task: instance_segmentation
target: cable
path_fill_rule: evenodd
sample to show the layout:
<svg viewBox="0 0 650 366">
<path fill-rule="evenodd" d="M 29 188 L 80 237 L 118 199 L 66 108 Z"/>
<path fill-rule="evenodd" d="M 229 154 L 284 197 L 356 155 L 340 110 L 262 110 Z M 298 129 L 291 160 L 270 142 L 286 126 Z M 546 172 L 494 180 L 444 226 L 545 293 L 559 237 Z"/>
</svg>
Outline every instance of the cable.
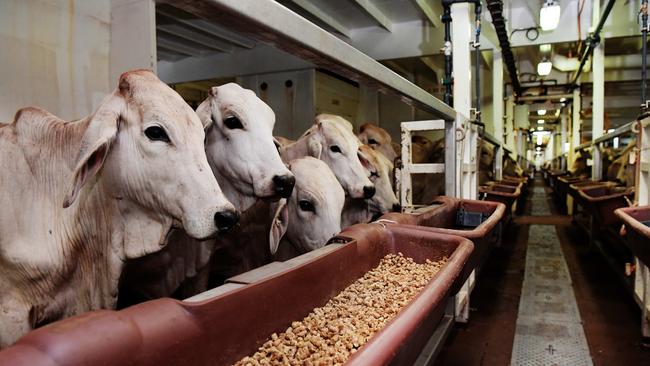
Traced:
<svg viewBox="0 0 650 366">
<path fill-rule="evenodd" d="M 525 35 L 528 40 L 533 41 L 537 40 L 539 36 L 539 27 L 530 27 L 526 28 L 519 28 L 512 30 L 510 34 L 510 38 L 512 38 L 512 35 L 517 32 L 521 32 L 526 31 Z M 534 33 L 534 37 L 530 35 Z"/>
</svg>

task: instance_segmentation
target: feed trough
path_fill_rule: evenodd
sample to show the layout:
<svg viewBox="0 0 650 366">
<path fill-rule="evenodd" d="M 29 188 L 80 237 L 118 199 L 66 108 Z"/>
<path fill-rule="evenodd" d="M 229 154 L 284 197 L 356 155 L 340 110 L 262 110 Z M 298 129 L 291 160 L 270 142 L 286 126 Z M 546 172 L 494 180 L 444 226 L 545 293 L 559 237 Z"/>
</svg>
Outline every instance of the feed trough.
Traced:
<svg viewBox="0 0 650 366">
<path fill-rule="evenodd" d="M 630 207 L 615 209 L 615 213 L 625 225 L 625 243 L 630 249 L 646 266 L 650 265 L 650 206 L 644 206 L 640 207 Z"/>
<path fill-rule="evenodd" d="M 504 216 L 506 222 L 509 222 L 512 215 L 512 207 L 515 202 L 521 195 L 521 191 L 519 187 L 516 187 L 498 184 L 494 184 L 486 187 L 483 186 L 479 187 L 479 193 L 486 201 L 490 201 L 503 203 L 506 207 Z"/>
<path fill-rule="evenodd" d="M 441 205 L 423 209 L 410 213 L 389 213 L 382 216 L 380 220 L 397 223 L 412 229 L 460 236 L 472 240 L 474 247 L 474 251 L 467 264 L 463 280 L 469 275 L 474 268 L 480 269 L 487 258 L 491 250 L 499 239 L 501 228 L 501 222 L 506 209 L 504 204 L 496 202 L 463 199 L 441 196 L 436 199 L 436 203 L 441 203 Z"/>
<path fill-rule="evenodd" d="M 572 177 L 570 176 L 560 176 L 557 181 L 557 185 L 554 192 L 558 201 L 557 201 L 562 209 L 566 211 L 566 204 L 567 196 L 569 192 L 569 187 L 571 184 L 584 182 L 590 178 L 583 176 Z"/>
<path fill-rule="evenodd" d="M 447 258 L 447 262 L 411 301 L 347 360 L 346 365 L 411 364 L 418 355 L 441 319 L 453 284 L 459 276 L 473 249 L 473 244 L 465 238 L 377 224 L 354 225 L 343 232 L 335 240 L 345 244 L 328 253 L 255 283 L 246 285 L 233 285 L 234 289 L 196 302 L 162 299 L 146 302 L 118 311 L 95 311 L 54 323 L 31 332 L 0 353 L 0 365 L 106 365 L 229 365 L 256 351 L 272 334 L 284 331 L 295 321 L 302 319 L 314 309 L 321 306 L 378 264 L 385 255 L 400 252 L 420 263 L 428 259 L 435 261 Z"/>
<path fill-rule="evenodd" d="M 594 217 L 595 223 L 599 227 L 615 225 L 621 222 L 614 213 L 616 209 L 628 206 L 629 199 L 634 195 L 634 188 L 615 187 L 600 185 L 579 190 L 580 203 L 584 204 L 584 208 Z"/>
</svg>

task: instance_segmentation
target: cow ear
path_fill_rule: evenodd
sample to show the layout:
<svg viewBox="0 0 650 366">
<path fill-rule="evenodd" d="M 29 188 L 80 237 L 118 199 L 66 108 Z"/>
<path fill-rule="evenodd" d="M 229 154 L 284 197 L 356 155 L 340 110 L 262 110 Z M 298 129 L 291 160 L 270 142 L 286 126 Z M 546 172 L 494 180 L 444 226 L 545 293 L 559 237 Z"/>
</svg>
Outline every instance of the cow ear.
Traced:
<svg viewBox="0 0 650 366">
<path fill-rule="evenodd" d="M 278 203 L 278 205 L 275 211 L 269 235 L 269 240 L 270 250 L 271 254 L 275 254 L 277 251 L 282 238 L 285 234 L 287 230 L 289 217 L 288 216 L 288 206 L 287 199 L 281 199 Z"/>
<path fill-rule="evenodd" d="M 317 134 L 313 134 L 309 137 L 308 142 L 308 151 L 309 155 L 317 159 L 320 159 L 322 150 L 323 148 L 322 144 L 319 140 Z"/>
<path fill-rule="evenodd" d="M 77 156 L 76 162 L 65 198 L 63 205 L 64 208 L 70 207 L 75 200 L 79 192 L 88 181 L 99 172 L 108 154 L 111 144 L 117 135 L 119 120 L 125 104 L 124 99 L 119 93 L 116 92 L 106 99 L 95 113 L 90 121 L 81 141 L 81 146 Z"/>
<path fill-rule="evenodd" d="M 217 88 L 213 87 L 208 92 L 209 96 L 197 107 L 196 112 L 202 124 L 205 131 L 206 131 L 213 125 L 212 110 L 212 102 L 213 98 L 217 93 Z"/>
</svg>

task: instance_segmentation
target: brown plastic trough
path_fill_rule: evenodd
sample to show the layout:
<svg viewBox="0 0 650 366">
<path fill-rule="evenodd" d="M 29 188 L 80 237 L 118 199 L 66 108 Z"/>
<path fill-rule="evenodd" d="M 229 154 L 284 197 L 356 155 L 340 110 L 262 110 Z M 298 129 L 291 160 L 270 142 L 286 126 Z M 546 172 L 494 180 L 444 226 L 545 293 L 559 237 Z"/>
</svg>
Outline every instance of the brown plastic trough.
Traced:
<svg viewBox="0 0 650 366">
<path fill-rule="evenodd" d="M 395 222 L 411 229 L 460 236 L 472 240 L 474 246 L 474 250 L 461 277 L 458 282 L 462 285 L 473 269 L 480 269 L 488 256 L 495 243 L 499 239 L 500 229 L 500 223 L 506 209 L 504 204 L 496 202 L 463 199 L 441 196 L 434 201 L 442 205 L 428 208 L 411 213 L 389 213 L 382 216 L 379 221 Z"/>
<path fill-rule="evenodd" d="M 615 214 L 622 220 L 626 228 L 625 232 L 626 240 L 623 240 L 637 258 L 638 257 L 646 266 L 650 264 L 650 206 L 643 206 L 641 207 L 632 207 L 622 208 L 615 210 Z"/>
<path fill-rule="evenodd" d="M 272 333 L 283 331 L 295 320 L 303 319 L 313 308 L 324 305 L 328 300 L 378 264 L 386 254 L 401 252 L 419 262 L 449 257 L 449 261 L 413 301 L 347 361 L 346 365 L 410 365 L 418 355 L 443 315 L 452 284 L 460 274 L 473 249 L 473 245 L 468 239 L 436 233 L 410 230 L 393 225 L 366 224 L 354 226 L 341 233 L 338 241 L 348 242 L 333 251 L 256 283 L 247 285 L 232 284 L 233 290 L 198 302 L 192 302 L 162 299 L 147 302 L 118 311 L 95 311 L 54 323 L 31 332 L 0 353 L 0 365 L 93 365 L 152 365 L 228 365 L 254 352 Z"/>
<path fill-rule="evenodd" d="M 614 182 L 606 181 L 597 181 L 585 180 L 585 181 L 573 183 L 569 185 L 568 193 L 574 200 L 574 209 L 576 204 L 578 204 L 584 207 L 585 202 L 580 195 L 580 190 L 585 189 L 597 187 L 616 187 L 618 184 Z"/>
<path fill-rule="evenodd" d="M 569 187 L 571 184 L 584 182 L 584 181 L 591 179 L 584 175 L 575 177 L 571 176 L 562 176 L 558 177 L 556 186 L 554 192 L 560 207 L 566 209 L 566 202 L 569 191 Z"/>
<path fill-rule="evenodd" d="M 482 186 L 479 187 L 479 193 L 483 196 L 486 201 L 490 201 L 503 203 L 506 207 L 505 214 L 506 220 L 504 221 L 509 221 L 512 214 L 512 207 L 514 203 L 519 197 L 521 195 L 521 191 L 519 187 L 515 187 L 504 185 L 498 184 L 494 184 L 486 187 Z"/>
<path fill-rule="evenodd" d="M 602 186 L 595 186 L 579 190 L 580 203 L 584 204 L 584 208 L 594 216 L 595 222 L 600 227 L 614 225 L 621 222 L 614 213 L 616 209 L 628 206 L 628 199 L 632 198 L 634 192 L 633 188 Z"/>
</svg>

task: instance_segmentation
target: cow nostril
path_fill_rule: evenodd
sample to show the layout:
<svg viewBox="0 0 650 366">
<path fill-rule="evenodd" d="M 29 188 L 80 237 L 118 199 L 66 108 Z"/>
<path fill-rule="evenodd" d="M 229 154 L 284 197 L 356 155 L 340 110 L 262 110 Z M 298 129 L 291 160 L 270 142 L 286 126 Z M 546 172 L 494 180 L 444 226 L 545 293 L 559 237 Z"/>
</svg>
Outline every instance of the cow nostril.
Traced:
<svg viewBox="0 0 650 366">
<path fill-rule="evenodd" d="M 375 193 L 375 187 L 373 186 L 364 186 L 363 188 L 364 198 L 368 199 L 373 197 Z"/>
<path fill-rule="evenodd" d="M 230 229 L 237 223 L 239 219 L 239 214 L 235 211 L 221 211 L 216 213 L 214 217 L 215 223 L 219 231 L 222 232 L 226 231 Z"/>
<path fill-rule="evenodd" d="M 293 175 L 289 175 L 277 176 L 273 176 L 274 190 L 276 194 L 283 198 L 287 198 L 291 196 L 292 191 L 295 184 L 295 178 Z"/>
<path fill-rule="evenodd" d="M 393 203 L 392 210 L 394 212 L 401 212 L 401 205 L 399 203 L 395 203 L 394 205 Z"/>
</svg>

